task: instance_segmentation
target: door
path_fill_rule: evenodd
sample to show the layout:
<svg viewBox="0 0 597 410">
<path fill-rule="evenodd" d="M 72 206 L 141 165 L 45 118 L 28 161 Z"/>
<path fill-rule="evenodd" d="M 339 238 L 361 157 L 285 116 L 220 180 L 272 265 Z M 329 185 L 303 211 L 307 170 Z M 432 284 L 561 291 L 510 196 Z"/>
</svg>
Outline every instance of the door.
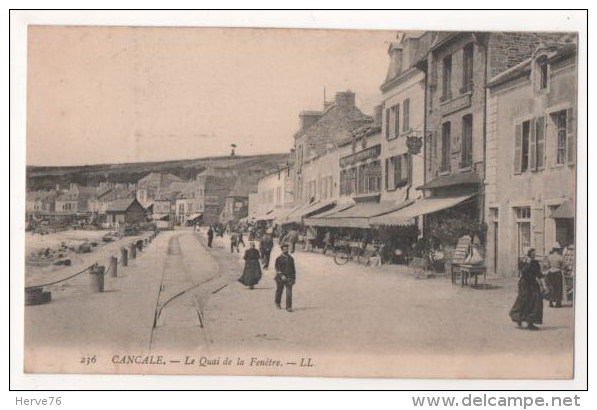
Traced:
<svg viewBox="0 0 597 410">
<path fill-rule="evenodd" d="M 518 229 L 517 254 L 519 258 L 526 256 L 525 253 L 526 250 L 531 247 L 531 226 L 530 222 L 517 222 Z"/>
<path fill-rule="evenodd" d="M 499 272 L 499 268 L 498 261 L 499 261 L 498 252 L 499 247 L 498 246 L 498 240 L 499 236 L 498 231 L 498 224 L 497 220 L 494 224 L 493 233 L 494 231 L 493 244 L 494 244 L 493 251 L 493 255 L 494 259 L 493 264 L 494 268 L 494 272 L 497 273 Z"/>
</svg>

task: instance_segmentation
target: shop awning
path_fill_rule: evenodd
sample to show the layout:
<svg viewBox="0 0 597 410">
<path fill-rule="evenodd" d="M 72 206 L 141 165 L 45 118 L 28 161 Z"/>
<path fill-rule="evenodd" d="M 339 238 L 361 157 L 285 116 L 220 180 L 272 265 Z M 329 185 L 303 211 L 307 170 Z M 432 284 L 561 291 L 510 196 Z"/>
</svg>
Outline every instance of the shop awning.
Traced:
<svg viewBox="0 0 597 410">
<path fill-rule="evenodd" d="M 378 225 L 401 226 L 407 226 L 415 224 L 415 219 L 407 217 L 401 217 L 396 215 L 400 210 L 392 212 L 387 214 L 374 217 L 369 220 L 371 225 Z"/>
<path fill-rule="evenodd" d="M 342 210 L 338 207 L 328 213 L 319 215 L 306 220 L 306 225 L 316 226 L 335 227 L 358 228 L 369 228 L 371 225 L 371 219 L 377 216 L 383 215 L 398 210 L 409 204 L 408 202 L 397 204 L 393 202 L 389 202 L 373 203 L 369 202 L 345 205 Z"/>
<path fill-rule="evenodd" d="M 201 217 L 204 214 L 202 213 L 195 213 L 193 214 L 192 214 L 186 219 L 191 221 Z"/>
<path fill-rule="evenodd" d="M 263 221 L 272 220 L 276 217 L 272 215 L 272 214 L 274 210 L 272 209 L 270 209 L 266 211 L 258 214 L 253 215 L 251 218 L 256 221 Z"/>
<path fill-rule="evenodd" d="M 571 200 L 567 200 L 561 204 L 558 208 L 553 211 L 550 217 L 556 219 L 566 219 L 575 218 L 575 208 L 573 203 Z"/>
<path fill-rule="evenodd" d="M 418 200 L 411 205 L 397 211 L 391 213 L 391 214 L 383 215 L 388 218 L 392 218 L 398 220 L 405 220 L 410 218 L 414 218 L 418 216 L 429 214 L 450 208 L 459 204 L 474 196 L 475 194 L 452 197 L 444 197 L 438 198 L 434 197 L 428 198 L 423 198 Z"/>
<path fill-rule="evenodd" d="M 451 186 L 462 185 L 477 185 L 481 183 L 481 181 L 477 174 L 472 172 L 463 172 L 459 173 L 443 176 L 438 177 L 427 183 L 421 186 L 417 187 L 417 190 L 430 189 L 442 188 Z"/>
<path fill-rule="evenodd" d="M 336 201 L 334 200 L 319 200 L 296 209 L 291 212 L 283 217 L 280 218 L 276 221 L 281 225 L 293 223 L 299 224 L 303 222 L 303 218 L 315 215 L 328 210 L 335 205 Z"/>
<path fill-rule="evenodd" d="M 274 209 L 272 213 L 268 215 L 272 220 L 276 220 L 284 217 L 299 207 L 284 207 L 282 208 L 278 208 Z"/>
</svg>

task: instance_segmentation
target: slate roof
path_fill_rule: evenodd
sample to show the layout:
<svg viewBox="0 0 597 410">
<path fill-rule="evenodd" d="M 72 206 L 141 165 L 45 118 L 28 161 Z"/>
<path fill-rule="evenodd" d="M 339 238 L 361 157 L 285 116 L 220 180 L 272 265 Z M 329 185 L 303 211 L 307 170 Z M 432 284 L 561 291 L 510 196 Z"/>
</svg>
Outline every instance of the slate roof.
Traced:
<svg viewBox="0 0 597 410">
<path fill-rule="evenodd" d="M 532 70 L 532 65 L 533 57 L 530 57 L 522 62 L 495 76 L 488 82 L 487 87 L 493 87 L 497 85 L 502 84 L 517 78 L 530 74 Z M 547 43 L 544 43 L 537 48 L 534 54 L 539 50 L 547 48 L 548 49 L 552 49 L 556 52 L 548 59 L 551 60 L 570 55 L 575 54 L 577 49 L 576 44 L 564 42 L 551 42 Z"/>
<path fill-rule="evenodd" d="M 106 212 L 111 213 L 126 212 L 133 203 L 138 202 L 135 198 L 127 198 L 123 199 L 118 199 L 109 203 L 107 207 Z"/>
</svg>

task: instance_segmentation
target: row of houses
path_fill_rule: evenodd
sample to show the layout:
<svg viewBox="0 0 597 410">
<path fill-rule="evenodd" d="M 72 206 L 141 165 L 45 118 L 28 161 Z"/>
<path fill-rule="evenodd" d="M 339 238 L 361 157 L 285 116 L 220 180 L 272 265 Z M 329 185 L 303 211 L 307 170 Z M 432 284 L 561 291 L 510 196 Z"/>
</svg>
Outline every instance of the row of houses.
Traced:
<svg viewBox="0 0 597 410">
<path fill-rule="evenodd" d="M 443 247 L 454 247 L 460 235 L 467 233 L 480 238 L 485 247 L 485 263 L 489 272 L 508 276 L 517 269 L 518 258 L 531 246 L 540 257 L 546 255 L 555 241 L 567 247 L 574 244 L 576 153 L 577 48 L 575 35 L 559 33 L 411 32 L 399 33 L 388 49 L 389 65 L 386 77 L 380 86 L 380 103 L 370 117 L 355 106 L 355 94 L 350 91 L 336 93 L 334 102 L 325 102 L 321 111 L 304 111 L 299 114 L 300 128 L 295 134 L 289 162 L 259 181 L 258 192 L 249 198 L 249 218 L 281 224 L 309 225 L 328 229 L 340 228 L 370 230 L 376 227 L 417 226 L 418 237 Z"/>
<path fill-rule="evenodd" d="M 248 212 L 248 196 L 252 185 L 236 171 L 223 167 L 209 167 L 194 178 L 186 181 L 170 173 L 150 173 L 133 184 L 123 184 L 101 183 L 97 186 L 84 186 L 73 183 L 67 188 L 42 191 L 29 191 L 26 195 L 26 217 L 28 221 L 40 221 L 44 219 L 77 219 L 91 222 L 97 218 L 109 224 L 141 222 L 151 220 L 163 226 L 184 225 L 199 223 L 215 224 L 246 217 Z"/>
</svg>

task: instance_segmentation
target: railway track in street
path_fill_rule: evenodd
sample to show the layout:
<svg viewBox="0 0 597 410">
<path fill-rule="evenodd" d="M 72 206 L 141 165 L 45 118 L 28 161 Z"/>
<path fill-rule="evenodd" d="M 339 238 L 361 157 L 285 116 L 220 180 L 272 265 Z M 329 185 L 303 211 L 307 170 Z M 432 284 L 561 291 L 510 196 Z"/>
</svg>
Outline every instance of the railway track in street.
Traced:
<svg viewBox="0 0 597 410">
<path fill-rule="evenodd" d="M 167 253 L 162 272 L 160 285 L 156 301 L 152 331 L 150 339 L 150 349 L 165 348 L 174 343 L 180 343 L 180 340 L 170 340 L 177 335 L 190 339 L 195 340 L 199 332 L 206 346 L 209 345 L 209 336 L 205 324 L 205 308 L 212 290 L 226 287 L 218 279 L 223 276 L 219 265 L 191 233 L 181 233 L 170 238 L 167 249 Z"/>
</svg>

